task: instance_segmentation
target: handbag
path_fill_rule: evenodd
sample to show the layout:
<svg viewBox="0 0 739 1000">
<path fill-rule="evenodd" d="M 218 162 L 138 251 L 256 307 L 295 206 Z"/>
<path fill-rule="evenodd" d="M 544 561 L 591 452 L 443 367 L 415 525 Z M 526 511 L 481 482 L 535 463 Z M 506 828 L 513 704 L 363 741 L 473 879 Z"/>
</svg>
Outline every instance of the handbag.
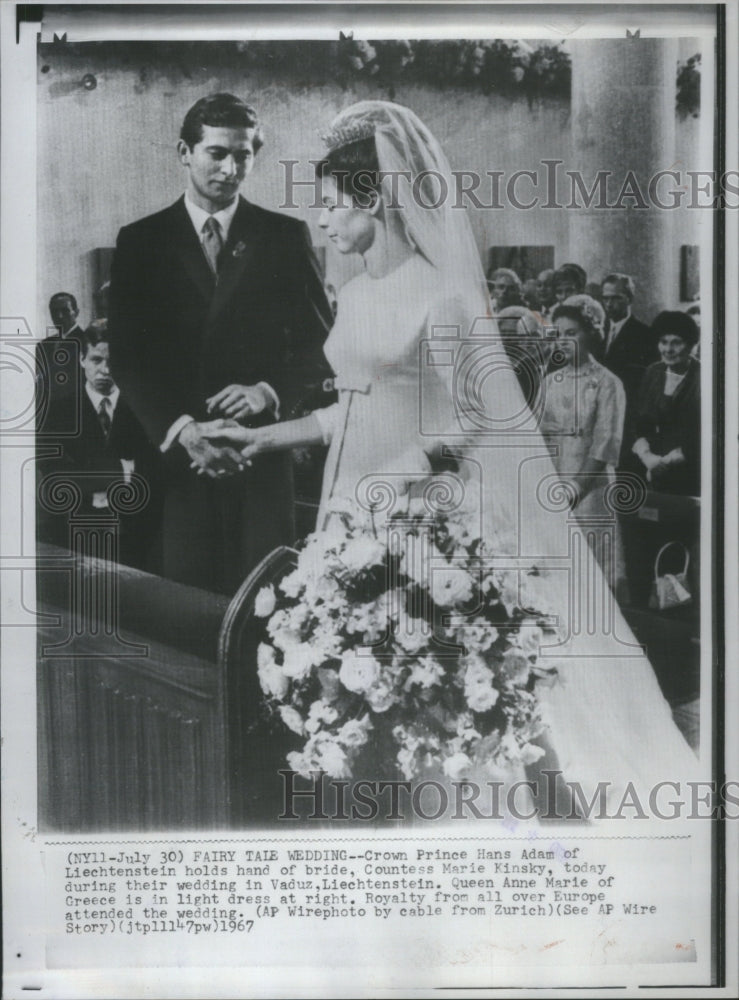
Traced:
<svg viewBox="0 0 739 1000">
<path fill-rule="evenodd" d="M 649 602 L 649 608 L 657 610 L 666 610 L 671 608 L 684 606 L 691 603 L 692 599 L 687 580 L 687 575 L 690 559 L 688 549 L 683 543 L 676 541 L 671 541 L 662 546 L 657 554 L 654 566 L 654 577 Z M 675 545 L 680 546 L 685 554 L 683 569 L 677 573 L 660 573 L 660 561 L 666 550 Z"/>
</svg>

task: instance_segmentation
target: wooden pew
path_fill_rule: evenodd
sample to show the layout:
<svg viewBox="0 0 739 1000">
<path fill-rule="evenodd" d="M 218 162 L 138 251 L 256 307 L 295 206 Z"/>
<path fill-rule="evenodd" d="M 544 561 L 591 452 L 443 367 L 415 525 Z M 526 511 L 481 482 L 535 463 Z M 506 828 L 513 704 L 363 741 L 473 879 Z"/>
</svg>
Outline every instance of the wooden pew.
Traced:
<svg viewBox="0 0 739 1000">
<path fill-rule="evenodd" d="M 192 828 L 204 829 L 224 826 L 229 819 L 225 679 L 217 654 L 218 635 L 229 599 L 160 579 L 133 569 L 99 560 L 74 558 L 65 550 L 39 547 L 38 610 L 54 616 L 54 623 L 39 626 L 37 670 L 39 801 L 39 827 L 43 830 L 75 831 Z"/>
</svg>

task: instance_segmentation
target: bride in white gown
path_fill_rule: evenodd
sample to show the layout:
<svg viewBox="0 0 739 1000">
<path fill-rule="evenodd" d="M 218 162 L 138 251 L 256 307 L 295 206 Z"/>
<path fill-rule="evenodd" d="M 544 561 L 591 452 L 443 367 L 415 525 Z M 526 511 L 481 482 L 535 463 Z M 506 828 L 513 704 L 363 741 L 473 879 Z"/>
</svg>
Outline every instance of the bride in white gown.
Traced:
<svg viewBox="0 0 739 1000">
<path fill-rule="evenodd" d="M 324 349 L 335 372 L 340 401 L 303 419 L 250 429 L 215 421 L 209 434 L 238 444 L 247 460 L 263 451 L 329 442 L 318 527 L 324 527 L 334 505 L 355 499 L 369 475 L 399 483 L 430 474 L 434 459 L 450 444 L 459 457 L 468 484 L 477 489 L 483 537 L 494 552 L 540 568 L 536 582 L 541 606 L 552 610 L 560 621 L 558 645 L 541 650 L 542 662 L 556 663 L 559 681 L 538 691 L 545 728 L 546 764 L 588 788 L 607 781 L 618 796 L 629 783 L 646 790 L 661 781 L 684 781 L 695 773 L 696 759 L 674 723 L 651 666 L 626 623 L 571 511 L 577 495 L 560 483 L 538 428 L 537 417 L 524 399 L 489 312 L 486 284 L 465 208 L 459 205 L 450 167 L 437 141 L 412 111 L 389 102 L 367 101 L 352 106 L 336 118 L 326 139 L 329 153 L 318 169 L 323 183 L 323 205 L 319 225 L 338 252 L 362 256 L 365 271 L 340 289 L 335 323 Z"/>
</svg>

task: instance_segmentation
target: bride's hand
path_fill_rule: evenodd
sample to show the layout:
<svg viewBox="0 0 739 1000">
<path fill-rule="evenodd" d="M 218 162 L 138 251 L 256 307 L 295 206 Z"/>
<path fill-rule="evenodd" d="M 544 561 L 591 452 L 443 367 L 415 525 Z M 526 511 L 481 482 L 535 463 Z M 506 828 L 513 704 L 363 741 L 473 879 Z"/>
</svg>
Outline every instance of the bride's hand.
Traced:
<svg viewBox="0 0 739 1000">
<path fill-rule="evenodd" d="M 260 446 L 261 436 L 259 428 L 247 428 L 233 420 L 218 419 L 213 421 L 201 423 L 202 435 L 210 440 L 233 445 L 239 448 L 243 457 L 248 460 L 252 458 L 262 450 Z"/>
</svg>

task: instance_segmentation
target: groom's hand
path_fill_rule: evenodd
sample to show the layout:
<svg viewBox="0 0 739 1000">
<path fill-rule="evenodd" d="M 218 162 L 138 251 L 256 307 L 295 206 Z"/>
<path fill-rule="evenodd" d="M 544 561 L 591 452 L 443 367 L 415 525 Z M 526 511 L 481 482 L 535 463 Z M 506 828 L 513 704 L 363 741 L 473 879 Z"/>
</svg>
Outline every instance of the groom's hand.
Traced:
<svg viewBox="0 0 739 1000">
<path fill-rule="evenodd" d="M 256 415 L 273 405 L 273 401 L 263 387 L 259 385 L 248 386 L 237 384 L 231 384 L 206 400 L 208 413 L 218 413 L 226 417 L 237 420 L 243 419 L 244 417 Z"/>
<path fill-rule="evenodd" d="M 245 466 L 245 460 L 238 451 L 229 446 L 218 446 L 213 444 L 204 435 L 202 425 L 195 420 L 183 427 L 178 439 L 180 444 L 184 447 L 191 459 L 191 468 L 196 469 L 199 475 L 205 475 L 211 478 L 225 478 L 242 471 Z"/>
</svg>

